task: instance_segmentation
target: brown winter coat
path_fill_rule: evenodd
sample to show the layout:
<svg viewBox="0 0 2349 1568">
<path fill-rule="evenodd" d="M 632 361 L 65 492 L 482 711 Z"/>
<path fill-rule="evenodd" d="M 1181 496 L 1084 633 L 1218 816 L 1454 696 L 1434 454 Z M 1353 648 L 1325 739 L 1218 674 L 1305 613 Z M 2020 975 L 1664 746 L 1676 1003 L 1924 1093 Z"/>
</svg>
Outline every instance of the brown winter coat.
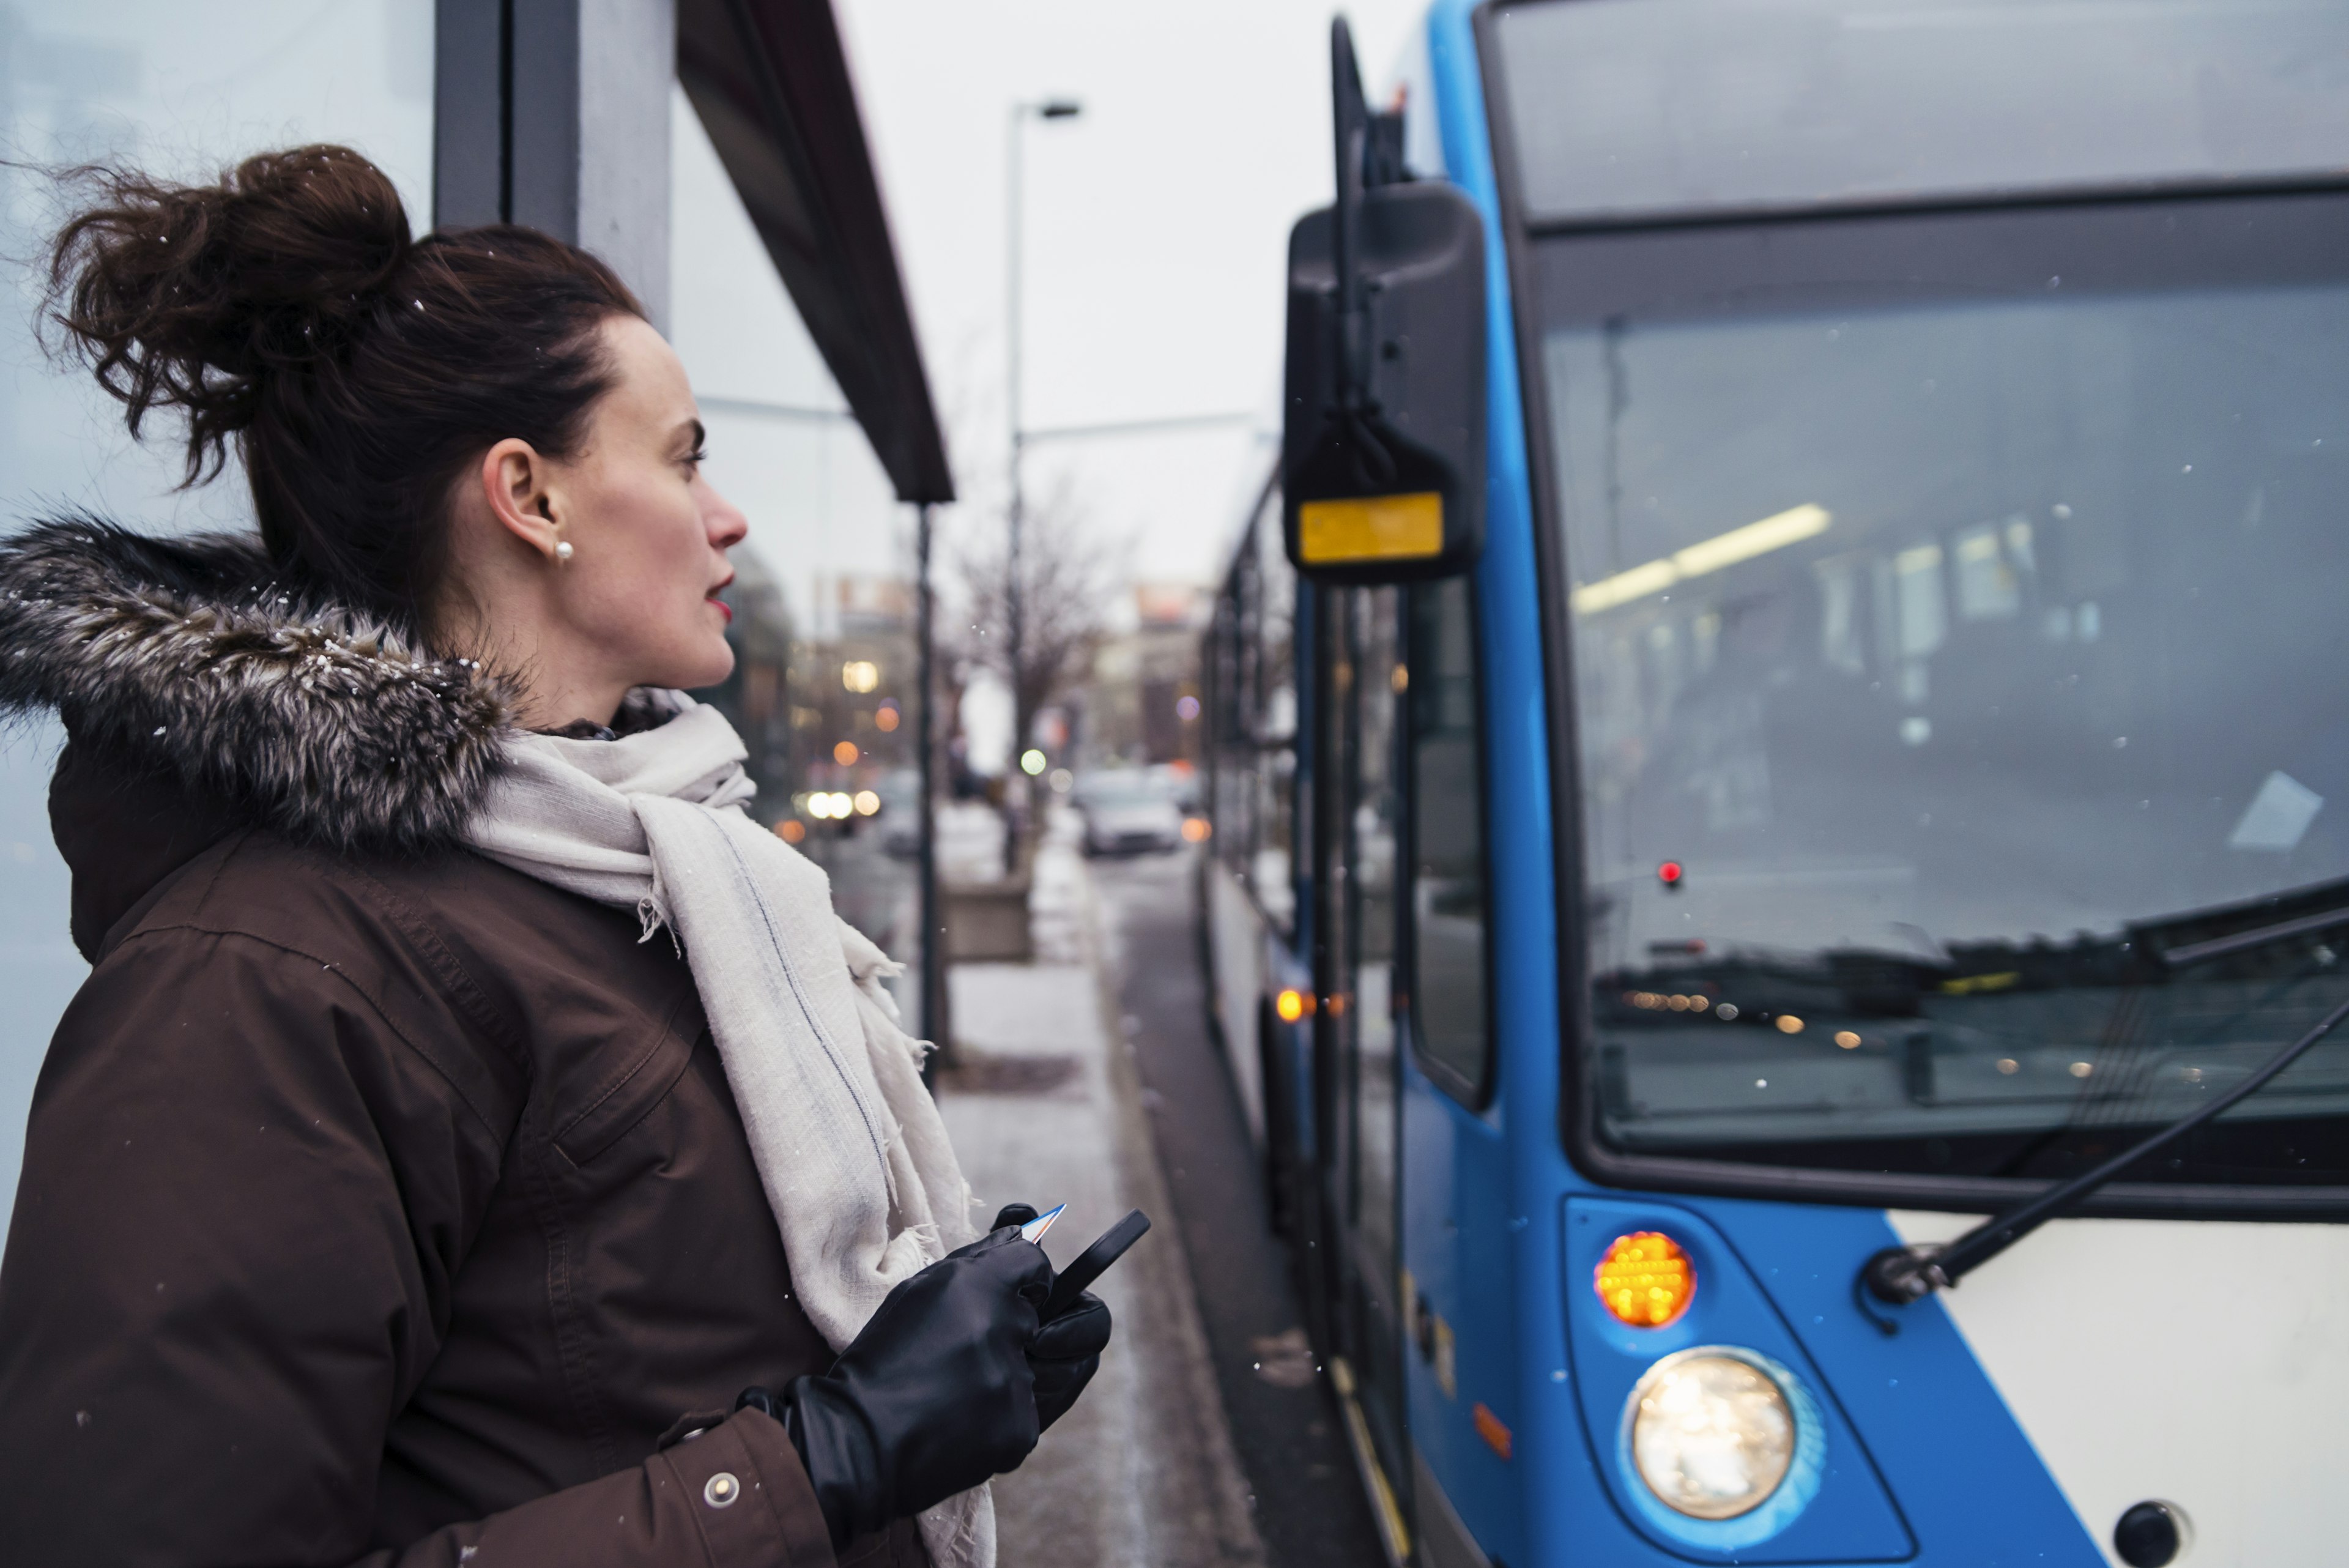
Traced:
<svg viewBox="0 0 2349 1568">
<path fill-rule="evenodd" d="M 12 1562 L 157 1564 L 796 1568 L 834 1561 L 809 1483 L 781 1428 L 757 1411 L 725 1415 L 739 1389 L 823 1370 L 830 1353 L 803 1314 L 687 966 L 666 940 L 640 943 L 636 920 L 483 860 L 447 841 L 495 761 L 473 743 L 501 712 L 471 671 L 410 664 L 345 624 L 322 655 L 300 607 L 263 610 L 258 565 L 222 545 L 175 556 L 83 524 L 0 550 L 0 706 L 60 705 L 74 736 L 52 787 L 53 825 L 75 875 L 73 935 L 96 967 L 60 1025 L 39 1077 L 0 1283 L 0 1555 Z M 847 1550 L 844 1563 L 923 1564 L 916 1532 L 908 1522 Z M 344 832 L 319 815 L 319 796 L 347 805 Z M 368 762 L 396 783 L 333 777 Z"/>
</svg>

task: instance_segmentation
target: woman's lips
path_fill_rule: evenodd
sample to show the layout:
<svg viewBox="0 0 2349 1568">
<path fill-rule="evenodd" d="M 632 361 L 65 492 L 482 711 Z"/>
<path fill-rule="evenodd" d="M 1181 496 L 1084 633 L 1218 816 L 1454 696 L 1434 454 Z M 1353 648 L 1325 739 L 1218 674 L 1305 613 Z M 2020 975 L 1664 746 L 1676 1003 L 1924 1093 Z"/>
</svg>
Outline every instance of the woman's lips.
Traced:
<svg viewBox="0 0 2349 1568">
<path fill-rule="evenodd" d="M 730 625 L 733 618 L 733 612 L 730 607 L 724 603 L 715 592 L 706 597 L 706 601 L 719 610 Z"/>
</svg>

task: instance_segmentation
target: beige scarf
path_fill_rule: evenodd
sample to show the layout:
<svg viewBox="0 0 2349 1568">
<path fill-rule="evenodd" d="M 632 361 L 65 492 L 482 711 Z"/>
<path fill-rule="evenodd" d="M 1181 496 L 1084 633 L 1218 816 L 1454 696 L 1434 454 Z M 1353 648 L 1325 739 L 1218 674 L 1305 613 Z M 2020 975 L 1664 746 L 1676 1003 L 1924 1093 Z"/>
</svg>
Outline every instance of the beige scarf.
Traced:
<svg viewBox="0 0 2349 1568">
<path fill-rule="evenodd" d="M 900 971 L 874 943 L 833 915 L 826 873 L 746 815 L 755 786 L 744 773 L 745 747 L 720 712 L 677 692 L 640 691 L 630 701 L 672 715 L 657 726 L 606 742 L 517 733 L 508 741 L 507 769 L 466 831 L 471 845 L 491 858 L 570 892 L 638 912 L 647 938 L 667 926 L 688 960 L 805 1312 L 835 1351 L 848 1345 L 895 1283 L 973 1239 L 969 1194 L 936 1109 L 918 1074 L 924 1045 L 905 1034 L 881 981 Z M 926 1511 L 918 1523 L 936 1568 L 992 1568 L 996 1555 L 992 1499 L 985 1485 Z"/>
</svg>

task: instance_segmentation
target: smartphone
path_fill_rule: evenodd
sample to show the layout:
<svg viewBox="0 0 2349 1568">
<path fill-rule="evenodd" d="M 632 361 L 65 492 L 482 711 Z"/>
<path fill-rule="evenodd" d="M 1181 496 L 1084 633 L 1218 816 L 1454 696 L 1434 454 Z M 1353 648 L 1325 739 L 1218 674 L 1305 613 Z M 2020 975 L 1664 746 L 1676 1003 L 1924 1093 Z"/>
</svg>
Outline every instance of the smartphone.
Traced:
<svg viewBox="0 0 2349 1568">
<path fill-rule="evenodd" d="M 1111 1227 L 1060 1273 L 1039 1317 L 1040 1322 L 1049 1322 L 1073 1305 L 1077 1298 L 1151 1228 L 1151 1221 L 1144 1212 L 1135 1209 Z"/>
</svg>

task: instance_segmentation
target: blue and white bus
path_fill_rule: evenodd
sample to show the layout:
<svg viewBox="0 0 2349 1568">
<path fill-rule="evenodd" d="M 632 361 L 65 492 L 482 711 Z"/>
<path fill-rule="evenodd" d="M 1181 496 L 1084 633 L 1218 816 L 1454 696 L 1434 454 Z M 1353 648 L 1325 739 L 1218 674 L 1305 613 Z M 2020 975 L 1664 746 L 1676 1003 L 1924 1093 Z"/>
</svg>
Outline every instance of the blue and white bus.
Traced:
<svg viewBox="0 0 2349 1568">
<path fill-rule="evenodd" d="M 2349 6 L 2325 0 L 1439 0 L 1416 35 L 1393 92 L 1363 104 L 1339 38 L 1340 201 L 1293 242 L 1285 462 L 1239 538 L 1206 648 L 1213 848 L 1204 905 L 1218 1021 L 1392 1557 L 1419 1564 L 2320 1564 L 2349 1559 L 2332 1493 L 2349 1432 Z"/>
</svg>

